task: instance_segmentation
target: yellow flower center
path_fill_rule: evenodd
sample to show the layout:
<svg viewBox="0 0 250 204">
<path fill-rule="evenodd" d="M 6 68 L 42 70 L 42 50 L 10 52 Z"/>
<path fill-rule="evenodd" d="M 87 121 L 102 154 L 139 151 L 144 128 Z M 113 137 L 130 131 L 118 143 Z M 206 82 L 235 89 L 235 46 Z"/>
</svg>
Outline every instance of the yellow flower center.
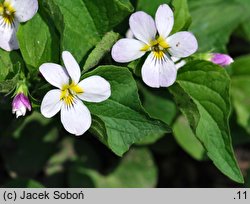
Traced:
<svg viewBox="0 0 250 204">
<path fill-rule="evenodd" d="M 4 17 L 3 18 L 3 23 L 5 25 L 11 26 L 13 25 L 15 16 L 14 17 L 15 12 L 15 9 L 11 6 L 9 2 L 3 2 L 5 3 L 0 3 L 0 16 Z M 0 22 L 1 23 L 2 25 L 2 22 Z"/>
<path fill-rule="evenodd" d="M 151 50 L 156 58 L 159 59 L 163 58 L 164 54 L 164 51 L 170 48 L 169 44 L 167 43 L 163 37 L 159 36 L 156 40 L 151 40 L 150 44 L 149 45 L 145 45 L 141 50 L 142 51 L 147 51 Z"/>
<path fill-rule="evenodd" d="M 74 104 L 74 100 L 76 96 L 76 95 L 80 94 L 84 92 L 82 88 L 80 86 L 76 85 L 73 83 L 69 84 L 71 85 L 67 84 L 66 84 L 62 87 L 61 92 L 60 100 L 63 100 L 64 101 L 66 105 L 71 106 Z"/>
</svg>

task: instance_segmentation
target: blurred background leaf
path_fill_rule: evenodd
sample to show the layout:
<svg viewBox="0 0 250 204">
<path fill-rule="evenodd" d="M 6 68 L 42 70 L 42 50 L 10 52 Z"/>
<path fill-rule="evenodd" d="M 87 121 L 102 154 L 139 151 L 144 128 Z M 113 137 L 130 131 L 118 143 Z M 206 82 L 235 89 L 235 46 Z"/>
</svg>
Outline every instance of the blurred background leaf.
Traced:
<svg viewBox="0 0 250 204">
<path fill-rule="evenodd" d="M 44 186 L 38 182 L 34 180 L 28 179 L 15 179 L 10 181 L 3 185 L 5 186 L 2 187 L 7 188 L 44 188 Z"/>
<path fill-rule="evenodd" d="M 157 180 L 157 170 L 155 165 L 151 153 L 147 149 L 143 148 L 133 149 L 123 157 L 119 164 L 113 171 L 106 175 L 102 175 L 97 172 L 90 169 L 86 169 L 83 165 L 80 165 L 76 162 L 74 166 L 70 169 L 69 176 L 69 181 L 70 187 L 88 187 L 111 188 L 130 188 L 155 187 Z"/>
<path fill-rule="evenodd" d="M 201 1 L 193 0 L 188 0 L 190 10 L 192 18 L 192 23 L 190 29 L 194 33 L 198 40 L 199 44 L 199 51 L 202 52 L 212 51 L 215 52 L 227 52 L 226 46 L 232 33 L 241 23 L 250 18 L 249 11 L 247 8 L 244 0 L 205 0 Z"/>
<path fill-rule="evenodd" d="M 233 104 L 235 108 L 237 115 L 237 120 L 240 125 L 245 128 L 248 133 L 250 133 L 250 90 L 249 86 L 250 76 L 250 56 L 243 56 L 241 57 L 236 59 L 231 68 L 232 88 L 232 94 Z"/>
</svg>

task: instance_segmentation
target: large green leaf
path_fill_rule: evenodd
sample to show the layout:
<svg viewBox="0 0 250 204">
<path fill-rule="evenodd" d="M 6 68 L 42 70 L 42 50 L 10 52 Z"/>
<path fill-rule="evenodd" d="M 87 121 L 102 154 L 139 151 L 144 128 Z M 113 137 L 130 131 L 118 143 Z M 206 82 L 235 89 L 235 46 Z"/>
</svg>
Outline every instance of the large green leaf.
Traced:
<svg viewBox="0 0 250 204">
<path fill-rule="evenodd" d="M 180 109 L 186 116 L 196 136 L 203 145 L 207 152 L 208 157 L 212 160 L 219 170 L 233 180 L 242 183 L 243 181 L 242 175 L 236 161 L 232 147 L 228 121 L 231 107 L 230 106 L 230 95 L 229 97 L 230 80 L 224 69 L 209 62 L 203 61 L 193 61 L 181 69 L 179 73 L 177 83 L 170 88 Z"/>
<path fill-rule="evenodd" d="M 44 18 L 39 14 L 37 14 L 29 21 L 25 24 L 20 25 L 17 35 L 21 52 L 26 64 L 29 71 L 34 73 L 38 72 L 38 69 L 40 65 L 46 62 L 58 62 L 59 58 L 59 41 L 57 36 L 53 27 L 49 22 L 45 22 Z"/>
<path fill-rule="evenodd" d="M 240 3 L 236 0 L 204 0 L 200 1 L 194 0 L 188 0 L 189 4 L 192 18 L 192 23 L 190 29 L 194 33 L 198 40 L 199 44 L 199 51 L 203 52 L 207 51 L 226 52 L 226 46 L 232 33 L 236 28 L 247 16 L 248 11 L 244 4 Z"/>
<path fill-rule="evenodd" d="M 87 104 L 93 115 L 93 123 L 91 129 L 95 134 L 99 136 L 99 139 L 118 155 L 121 155 L 128 150 L 131 145 L 142 140 L 146 137 L 151 135 L 153 137 L 167 133 L 169 130 L 168 126 L 162 122 L 149 118 L 142 107 L 139 99 L 137 87 L 132 75 L 127 68 L 111 66 L 102 66 L 83 76 L 85 77 L 93 75 L 98 75 L 103 77 L 110 82 L 112 91 L 111 97 L 103 103 L 93 103 Z"/>
<path fill-rule="evenodd" d="M 61 35 L 61 50 L 67 50 L 71 52 L 76 58 L 79 63 L 87 53 L 99 42 L 101 38 L 106 32 L 110 31 L 113 27 L 119 23 L 133 10 L 132 6 L 128 0 L 76 0 L 72 1 L 60 0 L 45 0 L 46 4 L 49 8 L 51 17 L 52 17 Z"/>
<path fill-rule="evenodd" d="M 250 77 L 250 56 L 244 56 L 235 60 L 235 61 L 232 65 L 232 70 L 231 68 L 232 74 L 232 94 L 233 104 L 236 110 L 238 123 L 243 127 L 250 133 L 250 91 L 249 87 Z"/>
<path fill-rule="evenodd" d="M 96 171 L 86 168 L 82 165 L 76 162 L 74 166 L 70 169 L 69 176 L 69 183 L 70 187 L 88 187 L 111 188 L 130 188 L 130 187 L 134 188 L 139 187 L 137 188 L 148 187 L 155 187 L 157 180 L 157 169 L 154 163 L 153 158 L 150 152 L 146 149 L 132 149 L 122 160 L 117 167 L 111 172 L 107 175 L 102 175 Z"/>
</svg>

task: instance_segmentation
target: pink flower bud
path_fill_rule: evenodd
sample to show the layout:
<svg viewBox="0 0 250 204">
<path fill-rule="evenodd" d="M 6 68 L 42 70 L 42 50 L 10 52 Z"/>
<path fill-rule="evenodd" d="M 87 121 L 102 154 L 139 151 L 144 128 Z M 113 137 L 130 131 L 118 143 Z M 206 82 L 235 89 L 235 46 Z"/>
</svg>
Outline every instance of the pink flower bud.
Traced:
<svg viewBox="0 0 250 204">
<path fill-rule="evenodd" d="M 233 62 L 235 61 L 228 55 L 227 54 L 213 53 L 212 56 L 211 60 L 213 63 L 224 67 L 229 65 Z"/>
<path fill-rule="evenodd" d="M 31 110 L 31 105 L 29 100 L 27 96 L 22 93 L 18 93 L 14 98 L 12 104 L 12 113 L 15 114 L 16 114 L 16 118 L 18 118 L 20 116 L 25 116 L 27 108 L 30 112 Z"/>
</svg>

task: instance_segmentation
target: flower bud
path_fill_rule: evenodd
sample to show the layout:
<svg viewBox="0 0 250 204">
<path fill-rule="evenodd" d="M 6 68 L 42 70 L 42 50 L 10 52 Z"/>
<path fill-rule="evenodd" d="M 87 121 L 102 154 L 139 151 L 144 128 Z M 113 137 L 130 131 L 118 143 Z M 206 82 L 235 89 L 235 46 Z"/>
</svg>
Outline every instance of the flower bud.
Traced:
<svg viewBox="0 0 250 204">
<path fill-rule="evenodd" d="M 217 53 L 212 53 L 211 62 L 213 62 L 213 63 L 224 67 L 229 65 L 233 62 L 235 61 L 229 56 L 230 55 Z"/>
<path fill-rule="evenodd" d="M 31 105 L 29 100 L 27 96 L 22 93 L 18 93 L 14 98 L 12 104 L 12 113 L 15 114 L 16 114 L 16 118 L 18 118 L 20 116 L 25 116 L 27 109 L 30 111 L 31 111 Z"/>
</svg>

